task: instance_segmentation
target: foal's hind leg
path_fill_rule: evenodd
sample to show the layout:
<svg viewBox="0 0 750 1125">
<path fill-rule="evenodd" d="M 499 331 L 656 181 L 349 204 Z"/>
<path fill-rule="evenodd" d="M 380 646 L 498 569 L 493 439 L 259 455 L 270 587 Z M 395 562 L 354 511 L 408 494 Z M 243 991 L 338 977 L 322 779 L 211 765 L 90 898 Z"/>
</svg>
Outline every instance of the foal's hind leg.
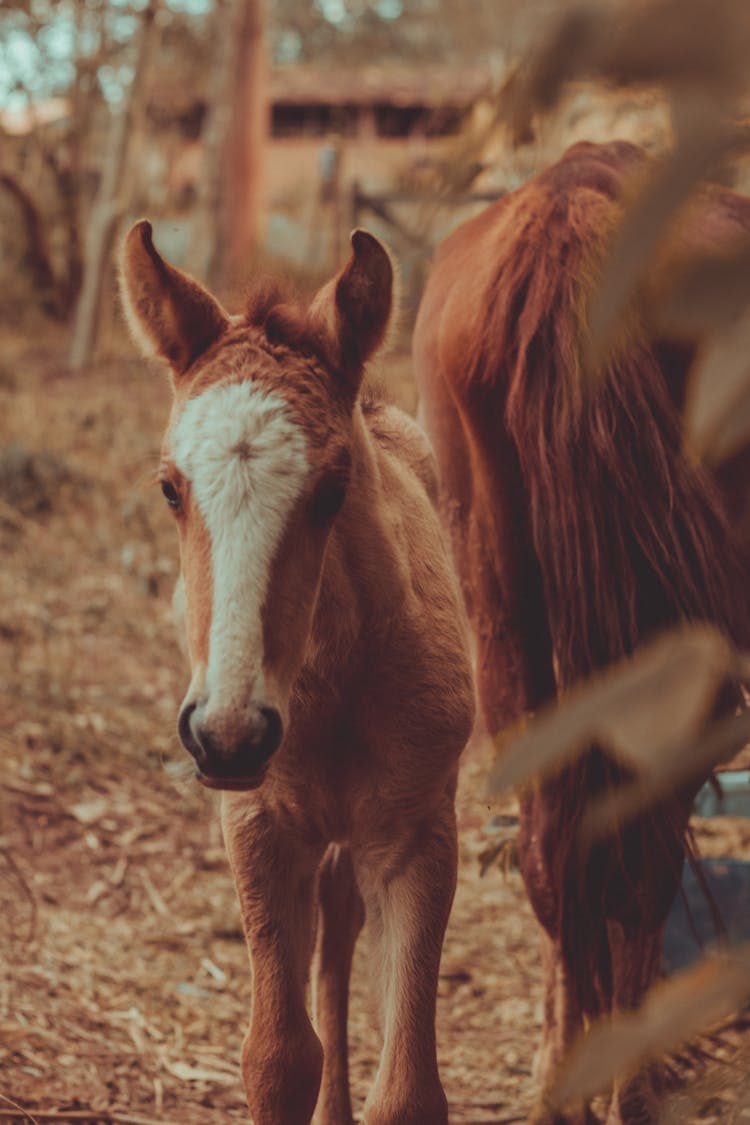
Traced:
<svg viewBox="0 0 750 1125">
<path fill-rule="evenodd" d="M 225 841 L 234 876 L 253 972 L 253 991 L 251 1024 L 242 1049 L 242 1069 L 248 1103 L 255 1125 L 309 1125 L 317 1101 L 322 1069 L 322 1047 L 306 1013 L 305 992 L 312 948 L 312 928 L 315 873 L 322 853 L 296 837 L 289 825 L 279 826 L 261 806 L 253 806 L 245 795 L 226 795 L 222 803 L 222 821 Z"/>
<path fill-rule="evenodd" d="M 314 1022 L 324 1050 L 323 1073 L 319 1098 L 314 1120 L 317 1125 L 353 1125 L 349 1086 L 347 1026 L 349 980 L 355 944 L 364 922 L 364 905 L 358 889 L 350 852 L 347 848 L 331 844 L 323 860 L 318 877 L 319 911 L 312 979 Z"/>
<path fill-rule="evenodd" d="M 379 1068 L 365 1106 L 363 1125 L 447 1125 L 447 1104 L 438 1073 L 435 1032 L 435 1010 L 441 949 L 455 888 L 457 860 L 455 815 L 451 798 L 428 821 L 411 825 L 408 839 L 401 837 L 395 847 L 392 838 L 354 856 L 378 958 L 373 971 L 382 975 L 375 985 L 381 997 L 384 1041 Z"/>
</svg>

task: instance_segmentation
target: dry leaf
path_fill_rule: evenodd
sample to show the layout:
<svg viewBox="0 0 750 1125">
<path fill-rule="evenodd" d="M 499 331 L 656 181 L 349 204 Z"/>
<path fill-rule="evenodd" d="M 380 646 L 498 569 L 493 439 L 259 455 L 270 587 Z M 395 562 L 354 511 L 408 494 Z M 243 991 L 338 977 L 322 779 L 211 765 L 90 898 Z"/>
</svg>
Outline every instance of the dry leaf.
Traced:
<svg viewBox="0 0 750 1125">
<path fill-rule="evenodd" d="M 173 1062 L 163 1059 L 162 1064 L 173 1076 L 183 1081 L 192 1082 L 204 1082 L 217 1083 L 225 1085 L 235 1085 L 239 1080 L 239 1073 L 230 1074 L 216 1069 L 203 1066 L 197 1066 L 182 1062 Z"/>
<path fill-rule="evenodd" d="M 661 166 L 627 211 L 615 235 L 589 306 L 589 333 L 587 366 L 590 371 L 597 371 L 615 342 L 622 319 L 638 296 L 640 286 L 645 283 L 659 245 L 679 208 L 685 203 L 699 183 L 710 175 L 732 143 L 734 132 L 730 125 L 722 121 L 714 101 L 700 96 L 683 94 L 675 109 L 676 123 L 685 118 L 684 128 L 678 128 L 679 142 L 670 159 Z"/>
<path fill-rule="evenodd" d="M 590 339 L 585 367 L 592 373 L 599 371 L 615 346 L 623 319 L 649 298 L 643 290 L 658 247 L 678 211 L 701 181 L 714 174 L 742 138 L 734 122 L 748 84 L 747 56 L 750 49 L 750 9 L 740 0 L 654 0 L 647 4 L 614 7 L 606 12 L 592 5 L 573 7 L 558 21 L 547 41 L 519 66 L 501 95 L 501 109 L 517 142 L 530 138 L 533 116 L 549 111 L 559 100 L 567 84 L 574 79 L 599 79 L 620 87 L 660 85 L 670 95 L 676 148 L 630 207 L 612 241 L 602 273 L 589 306 Z"/>
<path fill-rule="evenodd" d="M 745 62 L 750 30 L 746 6 L 742 0 L 652 0 L 652 2 L 613 11 L 598 63 L 598 72 L 620 86 L 657 83 L 680 89 L 687 85 L 697 86 L 728 96 L 743 88 L 747 81 Z"/>
<path fill-rule="evenodd" d="M 718 463 L 739 450 L 750 441 L 750 316 L 745 318 L 715 337 L 700 358 L 690 378 L 686 408 L 686 429 L 689 446 L 696 456 L 712 464 Z"/>
<path fill-rule="evenodd" d="M 727 414 L 720 429 L 715 432 L 710 443 L 705 447 L 703 458 L 710 463 L 716 464 L 728 459 L 746 447 L 750 442 L 750 395 L 745 395 L 732 412 Z M 750 369 L 746 369 L 743 373 L 746 379 Z"/>
<path fill-rule="evenodd" d="M 109 810 L 109 801 L 104 798 L 94 798 L 88 801 L 83 801 L 70 806 L 67 811 L 80 823 L 86 826 L 93 824 L 102 818 Z"/>
<path fill-rule="evenodd" d="M 209 958 L 205 956 L 201 958 L 201 965 L 204 969 L 219 985 L 224 986 L 227 982 L 228 978 L 226 973 Z"/>
<path fill-rule="evenodd" d="M 532 138 L 532 119 L 536 114 L 551 109 L 559 99 L 567 82 L 597 69 L 593 62 L 600 56 L 608 28 L 608 21 L 604 14 L 591 7 L 581 6 L 565 13 L 553 27 L 544 44 L 533 52 L 527 60 L 516 68 L 501 93 L 501 115 L 508 123 L 515 144 L 525 143 Z"/>
<path fill-rule="evenodd" d="M 146 871 L 139 869 L 139 876 L 149 899 L 153 907 L 157 913 L 164 917 L 171 917 L 171 912 L 161 895 Z"/>
<path fill-rule="evenodd" d="M 534 115 L 549 111 L 559 100 L 568 81 L 593 77 L 621 87 L 662 85 L 674 90 L 699 89 L 716 101 L 728 102 L 746 88 L 748 76 L 745 64 L 750 40 L 750 24 L 747 7 L 741 0 L 658 0 L 649 4 L 613 7 L 607 12 L 594 5 L 580 5 L 570 8 L 556 23 L 543 43 L 519 66 L 502 94 L 502 114 L 509 123 L 516 144 L 528 140 Z"/>
<path fill-rule="evenodd" d="M 704 724 L 726 679 L 740 676 L 740 660 L 727 639 L 716 628 L 702 625 L 672 630 L 634 655 L 570 692 L 567 696 L 535 718 L 517 738 L 503 734 L 496 742 L 499 758 L 490 776 L 489 789 L 494 793 L 529 781 L 535 775 L 552 772 L 596 742 L 639 771 L 648 771 L 666 748 L 687 743 Z"/>
<path fill-rule="evenodd" d="M 695 338 L 712 331 L 731 329 L 750 303 L 750 243 L 745 241 L 740 246 L 731 248 L 725 253 L 702 254 L 676 269 L 676 275 L 667 280 L 666 293 L 654 295 L 659 302 L 657 327 L 666 336 Z"/>
<path fill-rule="evenodd" d="M 33 1026 L 27 1026 L 8 1021 L 0 1024 L 0 1043 L 15 1050 L 19 1048 L 26 1040 L 36 1038 L 53 1038 L 52 1034 L 45 1029 Z"/>
<path fill-rule="evenodd" d="M 88 888 L 85 898 L 86 902 L 92 905 L 96 904 L 102 896 L 108 892 L 110 888 L 110 884 L 103 880 L 95 880 Z"/>
<path fill-rule="evenodd" d="M 587 1100 L 608 1087 L 617 1075 L 634 1071 L 647 1058 L 672 1049 L 738 1010 L 750 992 L 750 945 L 734 951 L 712 956 L 650 991 L 642 1007 L 636 1013 L 619 1015 L 610 1022 L 601 1022 L 574 1046 L 562 1064 L 558 1075 L 543 1101 L 552 1109 L 560 1108 L 574 1101 Z"/>
<path fill-rule="evenodd" d="M 590 845 L 594 840 L 615 830 L 628 820 L 663 797 L 694 779 L 703 777 L 719 764 L 729 760 L 750 742 L 750 711 L 744 711 L 738 715 L 723 719 L 712 724 L 696 738 L 683 743 L 664 744 L 636 781 L 608 793 L 594 802 L 581 823 L 580 836 L 583 847 Z"/>
</svg>

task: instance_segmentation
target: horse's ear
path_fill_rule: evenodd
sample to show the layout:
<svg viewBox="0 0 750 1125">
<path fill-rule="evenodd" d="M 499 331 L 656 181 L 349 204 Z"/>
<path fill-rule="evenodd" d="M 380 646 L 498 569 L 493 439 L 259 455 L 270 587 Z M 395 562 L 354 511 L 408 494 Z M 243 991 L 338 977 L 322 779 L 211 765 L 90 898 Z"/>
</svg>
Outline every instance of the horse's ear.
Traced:
<svg viewBox="0 0 750 1125">
<path fill-rule="evenodd" d="M 145 354 L 156 355 L 168 363 L 175 377 L 182 375 L 196 358 L 220 336 L 230 322 L 226 313 L 208 291 L 186 274 L 172 266 L 161 257 L 153 244 L 151 223 L 143 219 L 132 227 L 124 240 L 120 269 L 121 293 L 124 310 L 133 336 Z"/>
<path fill-rule="evenodd" d="M 319 292 L 312 303 L 310 315 L 317 327 L 324 332 L 333 361 L 338 369 L 356 391 L 361 381 L 364 365 L 384 340 L 388 329 L 393 304 L 394 270 L 388 251 L 374 236 L 358 228 L 351 235 L 352 254 L 339 274 Z"/>
</svg>

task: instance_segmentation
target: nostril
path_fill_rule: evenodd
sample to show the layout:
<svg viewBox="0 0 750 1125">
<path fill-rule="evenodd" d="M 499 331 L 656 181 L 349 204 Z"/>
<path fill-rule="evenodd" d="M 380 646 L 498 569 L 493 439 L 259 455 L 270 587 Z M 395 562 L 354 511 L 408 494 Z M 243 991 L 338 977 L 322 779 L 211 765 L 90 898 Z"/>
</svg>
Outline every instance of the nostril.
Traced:
<svg viewBox="0 0 750 1125">
<path fill-rule="evenodd" d="M 201 772 L 217 777 L 251 776 L 264 765 L 280 745 L 283 735 L 283 723 L 279 710 L 270 706 L 251 706 L 246 725 L 241 734 L 233 730 L 225 715 L 207 715 L 205 703 L 186 702 L 178 716 L 178 731 L 182 743 L 195 760 Z"/>
<path fill-rule="evenodd" d="M 260 708 L 260 713 L 265 723 L 265 729 L 261 735 L 259 748 L 266 757 L 270 756 L 278 747 L 282 741 L 283 731 L 283 724 L 279 711 L 272 707 L 264 706 Z"/>
<path fill-rule="evenodd" d="M 180 712 L 178 720 L 178 734 L 184 746 L 195 759 L 198 763 L 206 757 L 203 748 L 193 732 L 191 720 L 197 706 L 194 701 L 185 705 Z"/>
</svg>

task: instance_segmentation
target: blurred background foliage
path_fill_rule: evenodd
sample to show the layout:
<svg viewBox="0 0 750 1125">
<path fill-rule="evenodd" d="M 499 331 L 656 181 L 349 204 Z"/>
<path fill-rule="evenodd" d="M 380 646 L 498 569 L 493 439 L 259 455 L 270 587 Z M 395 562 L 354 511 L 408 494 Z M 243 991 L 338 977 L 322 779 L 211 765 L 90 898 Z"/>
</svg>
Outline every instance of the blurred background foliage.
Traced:
<svg viewBox="0 0 750 1125">
<path fill-rule="evenodd" d="M 13 321 L 33 307 L 72 326 L 71 361 L 76 368 L 91 361 L 103 309 L 112 305 L 112 256 L 117 234 L 124 222 L 146 212 L 156 222 L 157 236 L 169 257 L 227 291 L 268 258 L 305 280 L 315 281 L 339 261 L 350 226 L 363 221 L 386 237 L 404 263 L 408 304 L 415 306 L 429 251 L 452 225 L 534 171 L 540 157 L 499 159 L 494 99 L 515 59 L 562 6 L 552 0 L 478 0 L 276 0 L 9 0 L 0 11 L 0 284 L 4 297 L 0 316 Z M 590 114 L 590 96 L 584 95 L 573 116 Z"/>
</svg>

